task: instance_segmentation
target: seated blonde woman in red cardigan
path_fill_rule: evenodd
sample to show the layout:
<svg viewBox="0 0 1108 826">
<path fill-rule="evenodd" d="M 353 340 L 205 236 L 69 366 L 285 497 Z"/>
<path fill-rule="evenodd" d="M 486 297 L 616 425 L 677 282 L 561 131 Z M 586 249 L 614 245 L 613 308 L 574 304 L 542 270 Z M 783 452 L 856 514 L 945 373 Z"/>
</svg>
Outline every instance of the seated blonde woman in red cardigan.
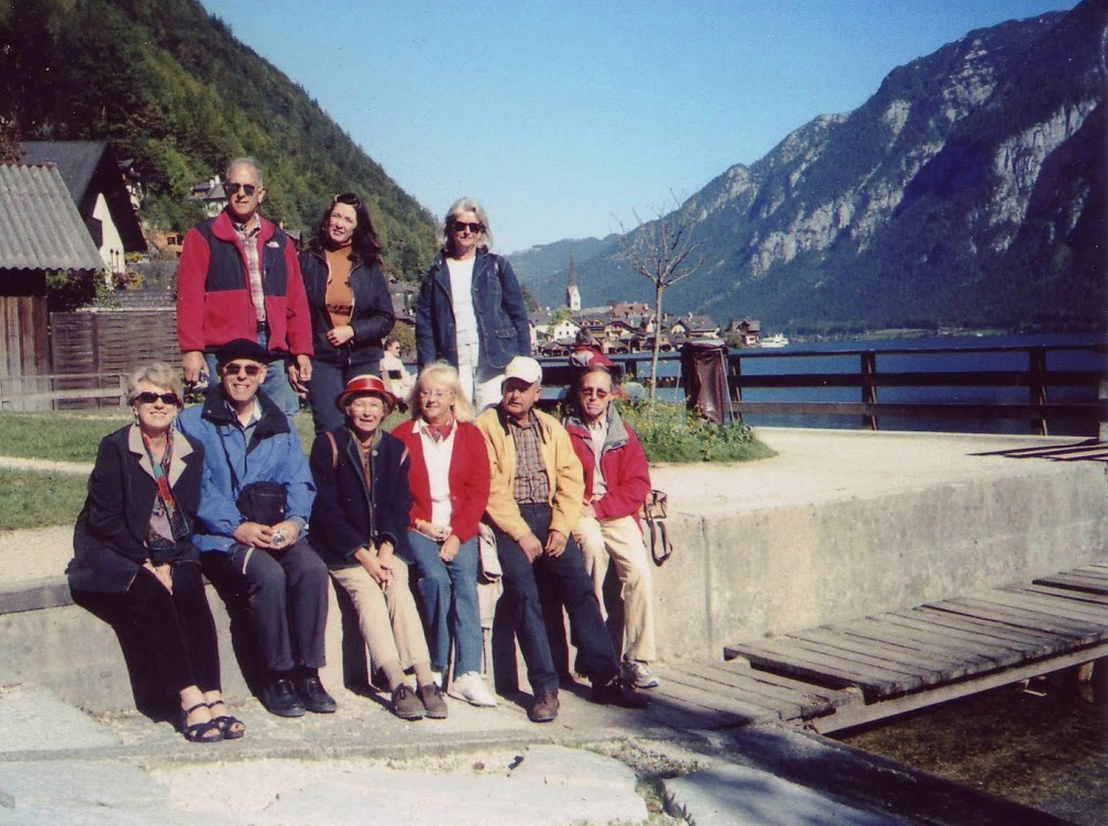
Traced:
<svg viewBox="0 0 1108 826">
<path fill-rule="evenodd" d="M 413 501 L 409 530 L 410 564 L 418 571 L 421 605 L 433 670 L 441 673 L 448 665 L 452 639 L 455 647 L 454 675 L 448 694 L 477 706 L 494 706 L 498 703 L 481 674 L 483 639 L 477 593 L 478 555 L 478 525 L 486 507 L 491 483 L 487 449 L 482 433 L 471 423 L 475 412 L 461 388 L 457 369 L 442 361 L 426 367 L 419 375 L 410 399 L 411 420 L 399 425 L 392 433 L 407 445 L 410 457 L 410 485 Z"/>
</svg>

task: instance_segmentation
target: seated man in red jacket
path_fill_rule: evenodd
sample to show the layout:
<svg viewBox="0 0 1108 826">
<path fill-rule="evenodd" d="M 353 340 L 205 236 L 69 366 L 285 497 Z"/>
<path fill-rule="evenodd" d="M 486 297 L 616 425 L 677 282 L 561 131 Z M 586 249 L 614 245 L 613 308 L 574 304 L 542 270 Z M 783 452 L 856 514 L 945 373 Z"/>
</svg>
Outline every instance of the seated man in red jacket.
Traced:
<svg viewBox="0 0 1108 826">
<path fill-rule="evenodd" d="M 584 470 L 585 502 L 582 514 L 573 533 L 581 547 L 586 565 L 593 579 L 598 600 L 603 607 L 603 586 L 610 558 L 621 584 L 624 604 L 623 652 L 621 676 L 625 683 L 640 688 L 653 688 L 659 683 L 647 664 L 656 659 L 653 608 L 651 562 L 643 541 L 638 519 L 640 508 L 651 487 L 647 460 L 642 446 L 632 428 L 623 422 L 612 403 L 614 387 L 610 370 L 602 364 L 591 364 L 582 371 L 577 383 L 574 411 L 566 420 L 566 427 Z"/>
<path fill-rule="evenodd" d="M 244 339 L 258 343 L 271 354 L 262 390 L 288 416 L 299 410 L 298 393 L 311 378 L 312 332 L 307 300 L 296 251 L 290 238 L 277 226 L 256 213 L 266 194 L 261 169 L 252 158 L 239 158 L 230 163 L 223 186 L 229 200 L 226 209 L 215 218 L 204 221 L 186 234 L 177 274 L 177 327 L 186 382 L 196 384 L 204 373 L 217 378 L 215 351 L 229 342 Z"/>
</svg>

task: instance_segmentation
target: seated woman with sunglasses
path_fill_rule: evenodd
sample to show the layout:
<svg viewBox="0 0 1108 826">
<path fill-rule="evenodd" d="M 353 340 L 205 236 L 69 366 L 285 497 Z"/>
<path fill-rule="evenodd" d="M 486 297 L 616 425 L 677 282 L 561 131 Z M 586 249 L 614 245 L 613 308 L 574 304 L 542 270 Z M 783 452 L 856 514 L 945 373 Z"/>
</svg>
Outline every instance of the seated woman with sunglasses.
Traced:
<svg viewBox="0 0 1108 826">
<path fill-rule="evenodd" d="M 490 252 L 492 237 L 487 216 L 480 204 L 470 198 L 461 198 L 451 206 L 439 231 L 442 249 L 422 281 L 416 312 L 416 336 L 418 363 L 420 370 L 440 359 L 458 368 L 464 393 L 479 410 L 499 402 L 504 369 L 514 356 L 531 354 L 530 328 L 527 309 L 519 283 L 507 259 Z"/>
<path fill-rule="evenodd" d="M 322 216 L 310 248 L 300 253 L 299 259 L 311 315 L 315 356 L 312 379 L 307 388 L 316 434 L 342 426 L 344 419 L 333 403 L 348 380 L 357 375 L 376 373 L 383 355 L 382 340 L 391 330 L 395 321 L 391 298 L 381 261 L 381 246 L 367 208 L 360 197 L 352 193 L 343 193 L 335 197 Z"/>
<path fill-rule="evenodd" d="M 182 733 L 191 742 L 212 742 L 243 737 L 244 725 L 229 714 L 222 698 L 216 630 L 205 593 L 198 553 L 190 538 L 199 505 L 204 449 L 172 427 L 182 403 L 182 382 L 170 365 L 157 362 L 136 369 L 127 386 L 136 422 L 103 438 L 89 482 L 87 499 L 74 531 L 75 556 L 66 570 L 75 599 L 117 627 L 124 626 L 143 648 L 143 660 L 152 664 L 166 694 L 180 703 Z"/>
</svg>

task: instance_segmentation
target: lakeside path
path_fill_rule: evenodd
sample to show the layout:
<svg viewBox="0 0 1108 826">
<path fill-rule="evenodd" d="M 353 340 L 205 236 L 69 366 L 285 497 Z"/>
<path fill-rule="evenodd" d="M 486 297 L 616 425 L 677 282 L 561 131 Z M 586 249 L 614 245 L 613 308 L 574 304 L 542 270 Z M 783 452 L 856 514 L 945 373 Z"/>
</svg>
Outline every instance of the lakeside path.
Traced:
<svg viewBox="0 0 1108 826">
<path fill-rule="evenodd" d="M 120 696 L 118 710 L 91 716 L 32 682 L 0 686 L 0 822 L 85 824 L 194 823 L 199 818 L 226 824 L 360 824 L 386 793 L 391 813 L 406 824 L 641 823 L 653 811 L 653 826 L 686 822 L 657 811 L 666 797 L 702 824 L 781 824 L 792 823 L 893 824 L 906 822 L 904 800 L 894 807 L 872 796 L 851 799 L 846 788 L 865 788 L 891 795 L 900 780 L 912 788 L 909 808 L 961 801 L 933 823 L 1056 823 L 1048 816 L 1026 810 L 1015 813 L 988 797 L 826 741 L 791 732 L 709 731 L 671 729 L 650 715 L 591 705 L 584 691 L 563 691 L 562 714 L 546 727 L 527 723 L 524 707 L 506 698 L 497 709 L 476 709 L 451 701 L 449 720 L 406 723 L 391 716 L 377 700 L 330 685 L 340 703 L 339 713 L 286 721 L 267 714 L 253 697 L 232 703 L 233 712 L 247 721 L 248 735 L 243 740 L 209 746 L 187 744 L 167 723 L 155 723 L 131 709 L 129 696 Z M 1052 449 L 1078 444 L 1082 439 L 767 429 L 758 433 L 779 455 L 748 464 L 660 466 L 653 469 L 654 485 L 669 493 L 672 512 L 703 517 L 811 504 L 864 500 L 889 494 L 1018 475 L 1055 474 L 1058 462 L 1016 460 L 997 452 Z M 60 576 L 70 551 L 71 527 L 0 533 L 0 586 Z M 782 778 L 788 761 L 823 766 L 841 781 L 841 794 L 818 792 Z M 760 749 L 773 755 L 767 763 L 750 757 Z"/>
</svg>

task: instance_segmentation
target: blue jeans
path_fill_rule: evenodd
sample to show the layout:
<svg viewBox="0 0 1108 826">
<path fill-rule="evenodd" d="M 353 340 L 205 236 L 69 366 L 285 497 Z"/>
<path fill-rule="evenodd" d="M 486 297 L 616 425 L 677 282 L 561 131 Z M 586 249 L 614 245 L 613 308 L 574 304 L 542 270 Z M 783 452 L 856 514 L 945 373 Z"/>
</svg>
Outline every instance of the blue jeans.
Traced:
<svg viewBox="0 0 1108 826">
<path fill-rule="evenodd" d="M 618 673 L 618 662 L 597 601 L 592 581 L 586 570 L 580 549 L 573 537 L 568 537 L 564 552 L 559 557 L 539 556 L 532 564 L 517 542 L 498 530 L 496 534 L 498 555 L 503 571 L 504 592 L 497 609 L 515 630 L 528 673 L 528 679 L 535 695 L 558 689 L 559 679 L 553 661 L 545 625 L 542 604 L 543 598 L 562 597 L 568 614 L 573 638 L 578 648 L 581 669 L 595 685 L 605 684 Z M 520 505 L 520 514 L 540 541 L 545 545 L 551 517 L 551 508 L 547 505 Z"/>
<path fill-rule="evenodd" d="M 282 356 L 271 360 L 267 367 L 267 375 L 260 389 L 264 391 L 266 396 L 272 401 L 287 415 L 291 417 L 299 412 L 300 404 L 299 396 L 289 382 L 286 370 L 286 358 Z M 205 352 L 205 358 L 209 372 L 209 387 L 215 386 L 221 380 L 215 353 Z M 258 343 L 265 348 L 267 342 L 267 334 L 263 332 L 257 335 Z"/>
<path fill-rule="evenodd" d="M 421 608 L 433 669 L 441 672 L 447 667 L 453 637 L 456 649 L 454 671 L 455 677 L 470 672 L 480 672 L 484 646 L 477 592 L 478 554 L 478 541 L 476 537 L 461 544 L 457 555 L 449 564 L 438 557 L 441 545 L 416 531 L 409 531 L 408 537 L 412 558 L 411 563 L 418 573 L 418 588 L 421 599 Z"/>
<path fill-rule="evenodd" d="M 312 378 L 308 385 L 308 399 L 311 409 L 316 434 L 331 430 L 344 424 L 345 414 L 337 408 L 335 403 L 338 396 L 344 390 L 346 382 L 360 373 L 355 372 L 357 368 L 347 369 L 317 360 L 313 364 Z"/>
</svg>

